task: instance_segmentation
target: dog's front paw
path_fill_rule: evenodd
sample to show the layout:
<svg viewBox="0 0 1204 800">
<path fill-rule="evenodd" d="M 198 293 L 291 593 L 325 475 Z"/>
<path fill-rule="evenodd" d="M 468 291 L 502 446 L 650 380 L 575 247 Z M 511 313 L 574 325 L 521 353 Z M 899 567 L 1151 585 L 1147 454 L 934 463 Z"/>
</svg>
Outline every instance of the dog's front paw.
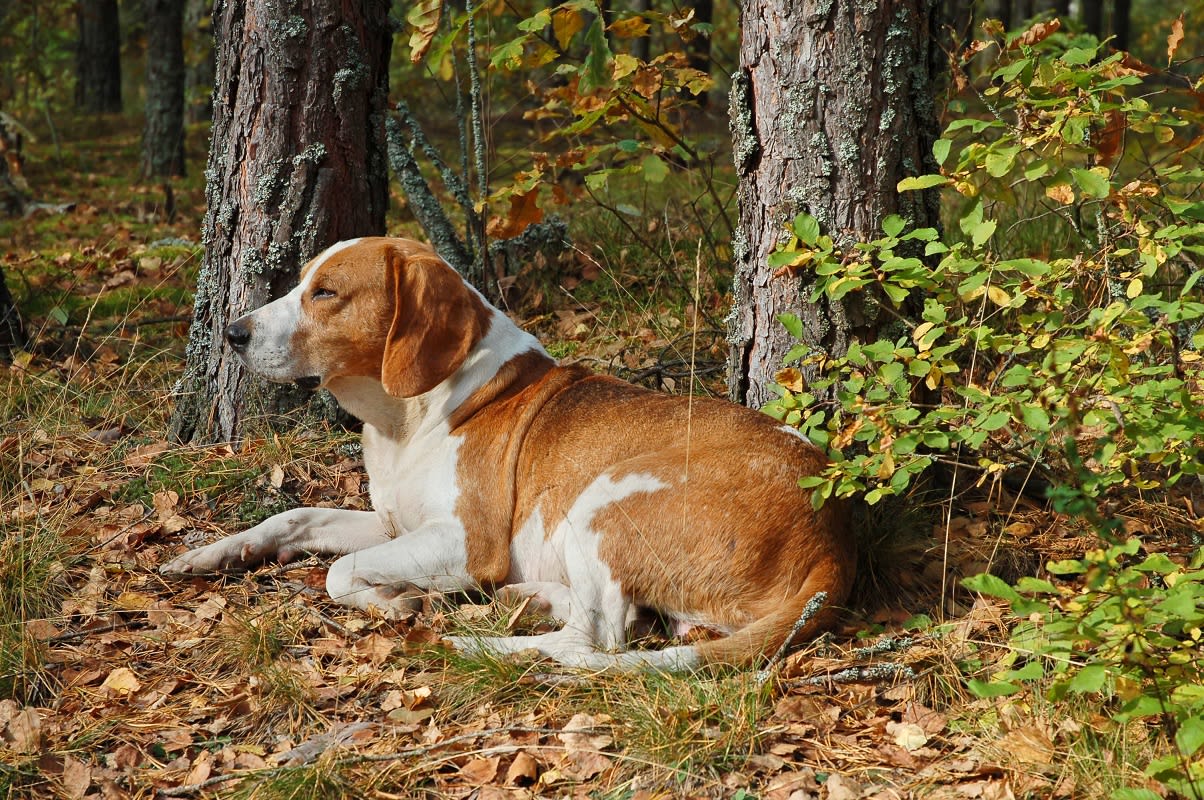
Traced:
<svg viewBox="0 0 1204 800">
<path fill-rule="evenodd" d="M 161 574 L 177 574 L 182 575 L 215 573 L 220 571 L 245 569 L 262 562 L 270 554 L 250 540 L 237 541 L 237 537 L 231 537 L 187 552 L 159 567 Z"/>
</svg>

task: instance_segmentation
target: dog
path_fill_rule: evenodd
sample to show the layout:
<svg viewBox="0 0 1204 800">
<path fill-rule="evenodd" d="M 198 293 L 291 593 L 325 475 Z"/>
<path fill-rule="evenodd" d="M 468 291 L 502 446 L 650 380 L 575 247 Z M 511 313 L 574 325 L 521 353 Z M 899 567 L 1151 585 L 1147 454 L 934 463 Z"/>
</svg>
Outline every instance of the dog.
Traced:
<svg viewBox="0 0 1204 800">
<path fill-rule="evenodd" d="M 853 581 L 855 558 L 845 507 L 831 499 L 816 511 L 799 477 L 818 474 L 828 462 L 804 436 L 763 414 L 725 401 L 664 395 L 576 366 L 558 366 L 537 341 L 489 303 L 425 244 L 406 239 L 364 238 L 334 244 L 306 265 L 293 291 L 228 325 L 224 337 L 249 370 L 272 381 L 327 388 L 347 411 L 363 421 L 363 451 L 374 512 L 307 507 L 278 514 L 248 530 L 185 553 L 160 568 L 166 574 L 204 573 L 312 553 L 338 555 L 327 573 L 327 592 L 339 603 L 390 614 L 409 608 L 402 587 L 447 591 L 500 590 L 513 598 L 531 598 L 564 624 L 544 635 L 452 639 L 460 649 L 505 654 L 533 649 L 565 665 L 588 668 L 691 670 L 704 665 L 750 665 L 784 647 L 810 598 L 824 591 L 828 602 L 799 632 L 800 641 L 830 626 Z M 702 625 L 722 637 L 653 650 L 624 649 L 636 610 L 655 610 L 680 630 Z"/>
</svg>

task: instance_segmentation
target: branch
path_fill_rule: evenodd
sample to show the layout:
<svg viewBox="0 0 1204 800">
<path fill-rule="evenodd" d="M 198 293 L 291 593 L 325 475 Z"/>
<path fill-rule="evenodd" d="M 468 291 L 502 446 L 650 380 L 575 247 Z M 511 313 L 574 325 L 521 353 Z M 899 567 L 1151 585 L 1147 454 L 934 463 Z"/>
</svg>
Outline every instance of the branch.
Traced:
<svg viewBox="0 0 1204 800">
<path fill-rule="evenodd" d="M 468 256 L 465 245 L 423 177 L 410 147 L 405 143 L 400 125 L 395 117 L 389 116 L 386 120 L 389 160 L 394 171 L 397 175 L 412 210 L 419 223 L 430 238 L 437 252 L 461 274 L 466 274 L 472 265 L 472 259 Z"/>
</svg>

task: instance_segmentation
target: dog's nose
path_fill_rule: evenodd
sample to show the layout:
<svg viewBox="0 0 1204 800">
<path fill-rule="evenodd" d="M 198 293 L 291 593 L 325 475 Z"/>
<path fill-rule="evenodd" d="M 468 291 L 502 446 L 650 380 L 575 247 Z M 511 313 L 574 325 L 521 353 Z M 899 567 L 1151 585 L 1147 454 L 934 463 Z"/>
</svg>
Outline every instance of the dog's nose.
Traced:
<svg viewBox="0 0 1204 800">
<path fill-rule="evenodd" d="M 249 343 L 251 338 L 251 331 L 250 327 L 244 320 L 240 319 L 230 324 L 225 331 L 226 338 L 230 345 L 235 351 L 240 353 L 244 351 Z"/>
</svg>

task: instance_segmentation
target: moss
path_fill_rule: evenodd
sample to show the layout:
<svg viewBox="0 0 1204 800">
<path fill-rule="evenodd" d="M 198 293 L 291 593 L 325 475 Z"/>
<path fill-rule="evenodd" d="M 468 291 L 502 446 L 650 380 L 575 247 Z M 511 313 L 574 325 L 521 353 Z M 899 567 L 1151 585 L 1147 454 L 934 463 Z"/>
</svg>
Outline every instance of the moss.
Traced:
<svg viewBox="0 0 1204 800">
<path fill-rule="evenodd" d="M 294 166 L 298 167 L 306 163 L 316 166 L 320 165 L 327 155 L 327 151 L 325 145 L 320 142 L 314 142 L 308 146 L 299 154 L 293 157 L 292 161 Z"/>
<path fill-rule="evenodd" d="M 745 174 L 751 168 L 752 162 L 761 147 L 756 133 L 752 103 L 751 80 L 744 71 L 738 71 L 732 75 L 729 96 L 729 127 L 732 137 L 734 163 L 738 174 Z"/>
</svg>

